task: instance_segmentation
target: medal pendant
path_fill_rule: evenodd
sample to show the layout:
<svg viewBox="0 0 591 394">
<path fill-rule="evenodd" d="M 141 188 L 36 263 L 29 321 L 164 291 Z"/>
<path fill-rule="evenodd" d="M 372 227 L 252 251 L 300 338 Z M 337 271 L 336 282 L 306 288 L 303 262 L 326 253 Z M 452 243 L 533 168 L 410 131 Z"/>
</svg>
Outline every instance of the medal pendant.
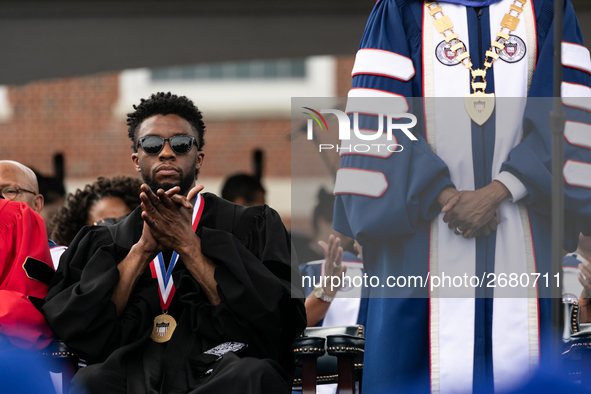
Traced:
<svg viewBox="0 0 591 394">
<path fill-rule="evenodd" d="M 477 92 L 465 96 L 465 107 L 467 112 L 472 120 L 479 125 L 483 125 L 489 118 L 492 114 L 494 109 L 495 103 L 495 97 L 494 93 L 486 94 L 481 92 Z"/>
<path fill-rule="evenodd" d="M 152 332 L 150 338 L 154 341 L 158 343 L 162 343 L 166 342 L 170 340 L 177 325 L 175 319 L 171 316 L 164 312 L 163 314 L 156 316 L 154 320 L 154 324 Z"/>
</svg>

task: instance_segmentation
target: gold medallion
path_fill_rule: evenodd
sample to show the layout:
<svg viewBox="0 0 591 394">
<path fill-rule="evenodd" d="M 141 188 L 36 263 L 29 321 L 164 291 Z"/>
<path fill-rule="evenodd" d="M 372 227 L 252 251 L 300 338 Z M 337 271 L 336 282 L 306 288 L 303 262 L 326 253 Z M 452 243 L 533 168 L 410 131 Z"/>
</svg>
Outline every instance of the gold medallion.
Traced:
<svg viewBox="0 0 591 394">
<path fill-rule="evenodd" d="M 162 343 L 166 342 L 170 340 L 177 325 L 175 319 L 169 315 L 166 312 L 162 314 L 155 317 L 153 329 L 150 338 L 154 341 L 158 343 Z"/>
<path fill-rule="evenodd" d="M 433 22 L 438 33 L 443 34 L 445 42 L 449 45 L 449 50 L 455 54 L 455 59 L 471 72 L 472 80 L 471 85 L 473 93 L 465 96 L 465 107 L 471 119 L 479 125 L 483 125 L 492 115 L 495 104 L 494 92 L 489 94 L 484 93 L 487 87 L 486 76 L 488 71 L 496 60 L 500 57 L 510 37 L 510 33 L 516 30 L 519 23 L 519 17 L 527 0 L 514 0 L 510 6 L 510 10 L 504 17 L 501 23 L 501 29 L 491 43 L 491 47 L 486 53 L 482 69 L 474 69 L 470 56 L 463 42 L 459 40 L 458 36 L 453 30 L 453 24 L 448 16 L 443 15 L 443 11 L 437 2 L 429 1 L 424 2 L 429 13 L 433 18 Z M 515 5 L 514 2 L 519 2 L 521 6 Z"/>
<path fill-rule="evenodd" d="M 465 96 L 465 107 L 468 114 L 473 121 L 479 125 L 482 125 L 489 119 L 493 112 L 495 104 L 495 97 L 494 93 L 487 94 L 480 92 L 476 92 Z"/>
</svg>

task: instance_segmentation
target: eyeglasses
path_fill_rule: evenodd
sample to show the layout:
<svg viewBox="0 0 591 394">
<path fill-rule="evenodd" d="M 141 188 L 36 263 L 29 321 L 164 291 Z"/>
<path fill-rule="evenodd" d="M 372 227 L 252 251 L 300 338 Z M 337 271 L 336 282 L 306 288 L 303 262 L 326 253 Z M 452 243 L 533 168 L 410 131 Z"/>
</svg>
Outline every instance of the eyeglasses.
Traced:
<svg viewBox="0 0 591 394">
<path fill-rule="evenodd" d="M 182 135 L 178 135 L 170 138 L 163 138 L 156 136 L 148 136 L 139 138 L 138 142 L 144 152 L 149 155 L 154 155 L 159 154 L 162 150 L 166 141 L 168 141 L 173 151 L 177 154 L 185 154 L 189 153 L 196 139 L 194 136 Z"/>
<path fill-rule="evenodd" d="M 30 193 L 34 195 L 38 195 L 35 192 L 28 190 L 16 187 L 17 188 L 8 186 L 6 187 L 5 187 L 0 190 L 0 194 L 6 199 L 12 201 L 16 199 L 19 193 L 24 192 Z"/>
<path fill-rule="evenodd" d="M 110 226 L 115 224 L 127 217 L 127 215 L 119 219 L 109 218 L 102 219 L 93 223 L 93 225 L 98 226 Z"/>
</svg>

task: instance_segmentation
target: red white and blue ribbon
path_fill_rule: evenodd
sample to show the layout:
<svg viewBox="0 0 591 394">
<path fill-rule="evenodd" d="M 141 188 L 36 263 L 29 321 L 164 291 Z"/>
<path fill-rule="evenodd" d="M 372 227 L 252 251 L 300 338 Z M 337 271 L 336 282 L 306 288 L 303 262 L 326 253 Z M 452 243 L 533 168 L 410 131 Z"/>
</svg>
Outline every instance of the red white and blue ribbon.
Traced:
<svg viewBox="0 0 591 394">
<path fill-rule="evenodd" d="M 166 270 L 162 253 L 159 253 L 156 257 L 150 264 L 151 273 L 153 278 L 157 278 L 158 284 L 158 289 L 160 297 L 160 301 L 163 311 L 167 310 L 173 298 L 175 291 L 174 280 L 173 282 L 172 273 L 177 262 L 179 256 L 177 252 L 173 251 L 170 263 Z M 193 231 L 196 231 L 199 222 L 203 211 L 204 201 L 200 193 L 198 193 L 194 204 L 192 223 Z"/>
</svg>

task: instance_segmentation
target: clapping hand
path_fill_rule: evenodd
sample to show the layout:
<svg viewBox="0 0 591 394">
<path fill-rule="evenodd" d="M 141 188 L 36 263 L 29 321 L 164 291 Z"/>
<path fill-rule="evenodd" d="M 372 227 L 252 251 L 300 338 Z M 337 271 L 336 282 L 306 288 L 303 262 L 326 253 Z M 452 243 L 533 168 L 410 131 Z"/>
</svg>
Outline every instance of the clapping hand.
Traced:
<svg viewBox="0 0 591 394">
<path fill-rule="evenodd" d="M 193 206 L 190 201 L 191 197 L 195 197 L 200 190 L 204 189 L 202 185 L 192 188 L 187 198 L 178 194 L 180 191 L 180 187 L 175 187 L 165 192 L 163 189 L 159 189 L 155 195 L 145 183 L 141 187 L 142 192 L 140 195 L 142 211 L 141 215 L 150 230 L 150 234 L 157 243 L 161 245 L 163 249 L 170 250 L 176 250 L 191 237 L 196 237 L 192 227 L 192 220 Z"/>
</svg>

